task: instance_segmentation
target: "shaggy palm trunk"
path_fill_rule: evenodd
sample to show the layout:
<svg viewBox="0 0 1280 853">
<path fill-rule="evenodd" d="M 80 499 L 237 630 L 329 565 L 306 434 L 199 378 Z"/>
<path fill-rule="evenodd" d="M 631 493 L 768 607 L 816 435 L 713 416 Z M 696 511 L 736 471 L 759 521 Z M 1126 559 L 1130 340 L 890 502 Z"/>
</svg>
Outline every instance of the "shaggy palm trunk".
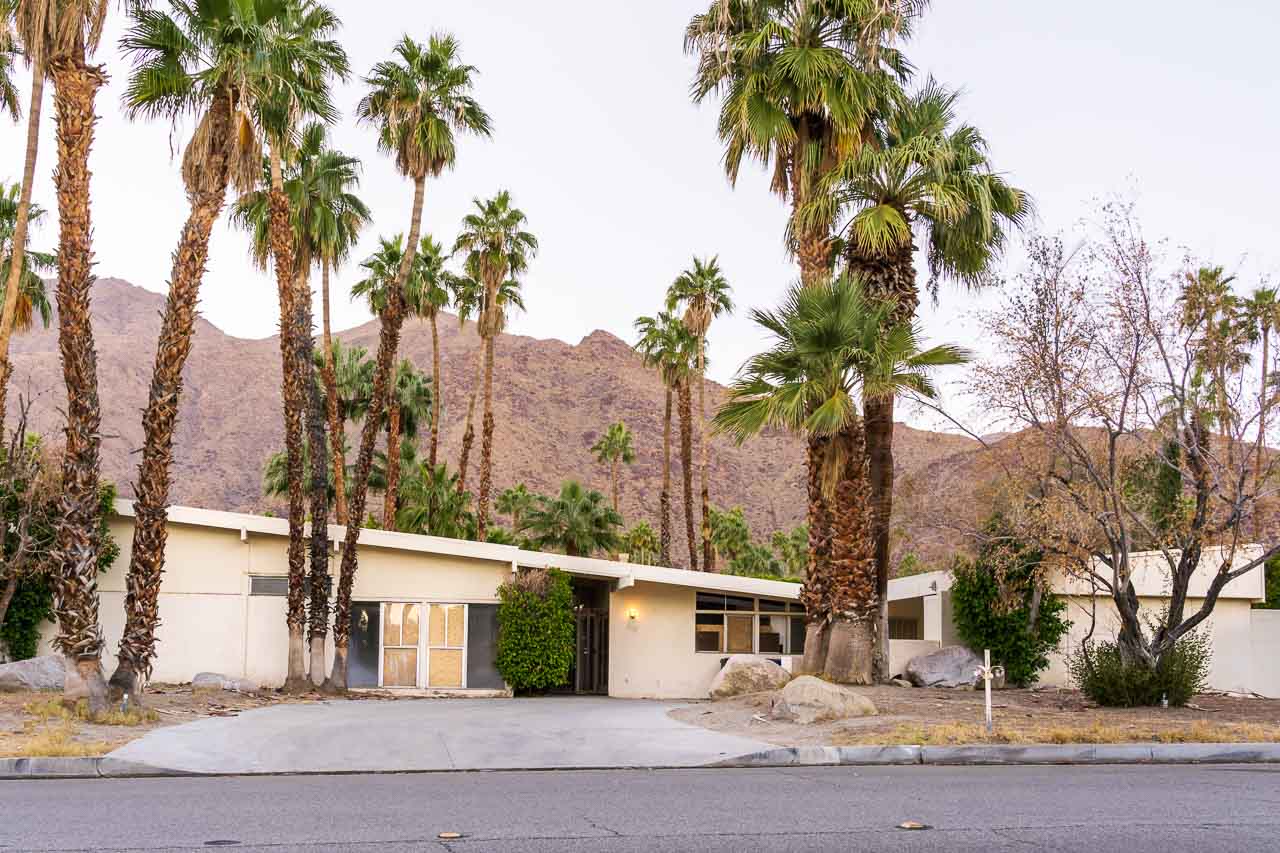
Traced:
<svg viewBox="0 0 1280 853">
<path fill-rule="evenodd" d="M 383 527 L 387 530 L 395 530 L 395 520 L 400 469 L 401 419 L 401 407 L 393 392 L 388 408 L 387 450 L 386 457 L 386 476 L 383 511 Z"/>
<path fill-rule="evenodd" d="M 819 285 L 829 277 L 831 266 L 831 242 L 829 229 L 821 227 L 813 227 L 806 229 L 797 229 L 795 251 L 800 270 L 802 286 L 811 287 Z M 799 221 L 799 214 L 805 200 L 797 194 L 793 199 L 793 221 Z"/>
<path fill-rule="evenodd" d="M 831 553 L 828 578 L 828 593 L 832 624 L 828 650 L 824 666 L 824 677 L 839 683 L 870 684 L 877 679 L 876 650 L 884 644 L 879 642 L 879 603 L 881 599 L 877 589 L 877 572 L 864 450 L 865 440 L 860 428 L 855 427 L 836 438 L 845 445 L 845 464 L 835 489 L 831 514 Z"/>
<path fill-rule="evenodd" d="M 708 470 L 708 454 L 705 407 L 705 335 L 699 335 L 698 340 L 697 362 L 698 368 L 699 443 L 700 451 L 699 471 L 700 475 L 701 528 L 703 559 L 703 570 L 710 572 L 716 569 L 715 553 L 712 542 L 711 531 Z"/>
<path fill-rule="evenodd" d="M 465 490 L 470 451 L 474 441 L 474 432 L 473 419 L 475 406 L 480 387 L 484 361 L 484 346 L 482 341 L 477 353 L 477 365 L 476 372 L 468 402 L 467 412 L 460 456 L 457 490 L 460 495 Z"/>
<path fill-rule="evenodd" d="M 324 354 L 322 376 L 325 386 L 325 405 L 329 428 L 334 497 L 334 509 L 335 519 L 340 526 L 347 522 L 344 445 L 344 426 L 339 410 L 338 392 L 330 322 L 330 264 L 325 260 L 322 265 L 322 339 Z"/>
<path fill-rule="evenodd" d="M 107 710 L 107 688 L 100 657 L 104 645 L 99 620 L 98 575 L 99 571 L 101 506 L 99 491 L 101 413 L 98 392 L 96 353 L 91 321 L 92 259 L 89 156 L 94 137 L 96 92 L 107 80 L 100 68 L 86 64 L 83 50 L 49 64 L 53 83 L 58 164 L 54 176 L 59 212 L 58 282 L 56 296 L 59 324 L 59 344 L 67 401 L 60 509 L 52 576 L 54 603 L 59 632 L 55 642 L 67 665 L 64 702 L 86 701 L 92 715 Z"/>
<path fill-rule="evenodd" d="M 670 385 L 665 385 L 665 403 L 663 437 L 662 486 L 660 496 L 660 565 L 671 566 L 671 541 L 672 537 L 670 513 L 671 459 L 671 431 L 673 411 L 673 392 Z"/>
<path fill-rule="evenodd" d="M 888 587 L 891 570 L 891 531 L 893 502 L 894 466 L 893 450 L 895 402 L 893 396 L 864 398 L 865 441 L 872 506 L 879 615 L 879 637 L 888 638 Z M 896 300 L 895 309 L 890 319 L 894 324 L 909 323 L 914 319 L 918 301 L 914 263 L 914 245 L 909 242 L 887 257 L 850 256 L 849 263 L 850 270 L 861 275 L 871 297 Z M 877 646 L 876 661 L 877 678 L 885 679 L 889 674 L 887 641 Z"/>
<path fill-rule="evenodd" d="M 191 208 L 173 257 L 170 288 L 163 313 L 148 400 L 142 419 L 144 441 L 135 489 L 135 522 L 126 584 L 125 623 L 117 657 L 117 667 L 110 680 L 110 696 L 114 702 L 126 694 L 136 699 L 141 692 L 141 681 L 149 676 L 155 653 L 155 631 L 159 622 L 158 599 L 164 567 L 173 440 L 183 388 L 182 372 L 190 354 L 200 288 L 205 271 L 211 230 L 223 207 L 229 176 L 229 157 L 226 148 L 214 148 L 200 167 L 193 186 L 187 187 Z M 228 99 L 218 98 L 208 117 L 210 138 L 227 140 L 231 116 Z"/>
<path fill-rule="evenodd" d="M 12 368 L 9 358 L 10 341 L 14 327 L 21 288 L 20 283 L 28 232 L 32 190 L 38 151 L 40 122 L 45 74 L 39 57 L 32 64 L 32 84 L 23 175 L 12 240 L 10 266 L 0 318 L 0 426 L 3 425 L 6 409 L 6 395 Z"/>
<path fill-rule="evenodd" d="M 1266 423 L 1269 410 L 1269 387 L 1270 383 L 1269 368 L 1269 345 L 1270 329 L 1269 325 L 1264 325 L 1262 331 L 1262 358 L 1260 402 L 1258 436 L 1257 445 L 1255 449 L 1255 496 L 1260 492 L 1262 484 L 1266 435 Z M 4 410 L 0 407 L 0 417 Z"/>
<path fill-rule="evenodd" d="M 484 350 L 484 373 L 483 390 L 484 402 L 482 428 L 481 461 L 477 516 L 477 540 L 482 542 L 486 539 L 492 481 L 492 463 L 494 428 L 493 402 L 492 398 L 494 363 L 495 334 L 491 333 L 486 336 Z"/>
<path fill-rule="evenodd" d="M 403 290 L 415 257 L 420 233 L 425 184 L 425 176 L 415 179 L 415 193 L 406 251 L 382 315 L 372 397 L 362 430 L 361 441 L 356 461 L 349 514 L 344 541 L 334 620 L 334 658 L 332 670 L 326 686 L 330 690 L 345 691 L 347 687 L 347 665 L 351 616 L 351 597 L 358 564 L 357 548 L 368 490 L 368 481 L 382 414 L 389 398 L 405 310 Z"/>
<path fill-rule="evenodd" d="M 612 502 L 612 507 L 615 512 L 619 512 L 619 460 L 615 456 L 610 463 L 611 498 Z"/>
<path fill-rule="evenodd" d="M 287 677 L 284 687 L 287 692 L 301 692 L 308 689 L 304 643 L 306 623 L 305 582 L 306 557 L 305 542 L 306 503 L 305 499 L 303 447 L 303 424 L 307 383 L 310 379 L 309 364 L 305 369 L 297 363 L 297 300 L 295 276 L 296 261 L 288 198 L 284 193 L 278 145 L 273 144 L 270 158 L 271 182 L 269 193 L 269 233 L 280 306 L 280 344 L 282 363 L 282 395 L 288 486 L 289 522 L 287 611 L 288 645 Z"/>
<path fill-rule="evenodd" d="M 695 515 L 693 493 L 692 434 L 692 416 L 691 389 L 689 380 L 685 379 L 680 382 L 679 393 L 679 401 L 681 452 L 686 531 L 690 560 L 690 570 L 698 571 L 698 542 L 695 526 Z"/>
<path fill-rule="evenodd" d="M 429 317 L 432 337 L 432 364 L 433 374 L 432 378 L 433 392 L 429 452 L 428 456 L 430 469 L 434 470 L 437 463 L 438 452 L 439 427 L 441 415 L 441 395 L 442 391 L 441 364 L 439 349 L 438 320 L 437 312 L 433 311 Z"/>
<path fill-rule="evenodd" d="M 806 578 L 800 590 L 800 602 L 805 610 L 807 623 L 805 649 L 801 664 L 801 673 L 822 673 L 826 663 L 830 634 L 830 563 L 832 551 L 832 520 L 830 508 L 823 490 L 822 477 L 822 465 L 829 439 L 819 436 L 810 436 L 806 447 L 808 551 Z"/>
<path fill-rule="evenodd" d="M 309 513 L 311 520 L 308 577 L 310 597 L 307 615 L 310 681 L 314 687 L 323 683 L 325 672 L 325 641 L 328 631 L 329 595 L 329 538 L 328 534 L 329 486 L 325 396 L 313 376 L 314 352 L 313 338 L 312 293 L 309 284 L 310 257 L 297 257 L 295 304 L 295 327 L 293 339 L 295 365 L 306 378 L 305 396 L 307 443 L 309 450 Z"/>
</svg>

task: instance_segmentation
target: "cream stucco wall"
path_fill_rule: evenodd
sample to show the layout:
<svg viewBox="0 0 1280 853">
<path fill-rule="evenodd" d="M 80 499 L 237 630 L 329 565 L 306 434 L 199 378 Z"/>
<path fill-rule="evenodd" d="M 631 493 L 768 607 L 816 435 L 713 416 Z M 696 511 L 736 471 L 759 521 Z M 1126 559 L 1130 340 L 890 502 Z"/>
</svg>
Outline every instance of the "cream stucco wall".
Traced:
<svg viewBox="0 0 1280 853">
<path fill-rule="evenodd" d="M 1251 614 L 1251 640 L 1253 660 L 1253 668 L 1250 684 L 1251 690 L 1267 697 L 1280 698 L 1280 610 L 1254 610 Z"/>
<path fill-rule="evenodd" d="M 725 654 L 695 652 L 694 589 L 642 582 L 638 582 L 633 586 L 616 592 L 610 597 L 609 636 L 609 694 L 616 697 L 633 698 L 704 698 Z M 636 618 L 631 620 L 628 615 L 634 607 Z"/>
</svg>

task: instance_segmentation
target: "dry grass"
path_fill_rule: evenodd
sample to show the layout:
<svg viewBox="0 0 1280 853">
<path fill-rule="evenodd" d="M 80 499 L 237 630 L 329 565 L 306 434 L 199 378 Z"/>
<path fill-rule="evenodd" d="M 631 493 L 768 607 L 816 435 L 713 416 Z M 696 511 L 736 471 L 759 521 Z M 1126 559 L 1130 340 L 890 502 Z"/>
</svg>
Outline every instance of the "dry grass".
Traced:
<svg viewBox="0 0 1280 853">
<path fill-rule="evenodd" d="M 0 734 L 0 757 L 9 758 L 52 757 L 84 757 L 104 755 L 120 744 L 112 742 L 76 740 L 77 730 L 71 721 L 63 721 L 58 723 L 27 727 L 19 738 L 9 738 Z"/>
<path fill-rule="evenodd" d="M 1280 726 L 1251 723 L 1214 723 L 1199 719 L 1190 723 L 1168 726 L 1106 724 L 1099 722 L 1081 726 L 1021 724 L 998 724 L 994 733 L 988 736 L 982 724 L 956 723 L 925 724 L 905 723 L 887 731 L 849 731 L 838 734 L 832 739 L 833 745 L 856 745 L 873 744 L 898 745 L 1053 744 L 1190 743 L 1243 743 L 1280 741 Z"/>
<path fill-rule="evenodd" d="M 39 722 L 47 722 L 51 720 L 90 722 L 99 725 L 134 727 L 156 722 L 160 716 L 154 711 L 146 708 L 132 707 L 127 712 L 114 707 L 102 714 L 91 715 L 86 701 L 82 700 L 73 709 L 66 707 L 57 697 L 29 702 L 22 707 L 24 711 Z"/>
</svg>

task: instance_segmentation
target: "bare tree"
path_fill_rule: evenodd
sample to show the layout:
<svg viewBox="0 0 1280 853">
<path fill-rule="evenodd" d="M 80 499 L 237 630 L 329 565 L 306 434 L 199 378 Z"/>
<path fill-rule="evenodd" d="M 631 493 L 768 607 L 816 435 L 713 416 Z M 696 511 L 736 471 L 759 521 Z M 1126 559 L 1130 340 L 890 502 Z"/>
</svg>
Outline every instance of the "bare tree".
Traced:
<svg viewBox="0 0 1280 853">
<path fill-rule="evenodd" d="M 1210 616 L 1224 587 L 1280 553 L 1280 525 L 1253 521 L 1276 512 L 1277 454 L 1256 452 L 1255 442 L 1276 437 L 1260 434 L 1261 418 L 1274 401 L 1259 395 L 1248 343 L 1229 317 L 1233 296 L 1215 268 L 1195 268 L 1185 258 L 1168 267 L 1163 248 L 1144 239 L 1130 203 L 1103 204 L 1097 228 L 1076 251 L 1068 253 L 1059 239 L 1033 238 L 1028 269 L 984 323 L 998 355 L 975 368 L 971 388 L 985 409 L 1006 427 L 1023 431 L 1016 448 L 992 455 L 1003 470 L 1003 487 L 1018 531 L 1114 602 L 1120 620 L 1119 649 L 1126 660 L 1155 668 L 1180 639 Z M 1141 548 L 1159 552 L 1169 595 L 1167 613 L 1140 616 L 1132 554 Z M 1214 559 L 1207 589 L 1189 602 L 1190 582 L 1203 558 Z M 1258 532 L 1258 547 L 1246 547 L 1245 530 Z"/>
</svg>

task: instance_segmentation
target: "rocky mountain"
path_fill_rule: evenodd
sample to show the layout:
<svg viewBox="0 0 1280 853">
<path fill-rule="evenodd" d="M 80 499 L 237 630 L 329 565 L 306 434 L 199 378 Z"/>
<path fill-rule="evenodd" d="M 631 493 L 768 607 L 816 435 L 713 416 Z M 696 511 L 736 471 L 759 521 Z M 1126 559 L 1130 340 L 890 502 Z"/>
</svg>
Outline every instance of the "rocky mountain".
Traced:
<svg viewBox="0 0 1280 853">
<path fill-rule="evenodd" d="M 647 518 L 655 527 L 660 486 L 664 393 L 657 376 L 641 364 L 626 342 L 607 332 L 595 331 L 576 345 L 505 334 L 497 344 L 495 394 L 495 487 L 524 482 L 533 490 L 553 493 L 565 479 L 577 479 L 607 493 L 607 472 L 588 451 L 608 423 L 623 419 L 634 433 L 639 460 L 624 471 L 621 508 L 629 523 Z M 178 504 L 242 511 L 282 510 L 260 494 L 261 469 L 268 456 L 282 447 L 279 339 L 235 339 L 201 319 L 188 365 L 175 451 L 173 501 Z M 142 439 L 140 413 L 145 404 L 163 297 L 118 279 L 102 278 L 95 285 L 93 307 L 103 416 L 103 469 L 129 497 Z M 754 530 L 763 537 L 802 521 L 805 510 L 802 446 L 787 434 L 769 434 L 740 447 L 724 439 L 711 440 L 712 499 L 723 507 L 742 505 Z M 928 493 L 959 458 L 969 471 L 978 443 L 960 436 L 918 430 L 898 424 L 896 463 L 906 490 L 896 512 L 900 553 L 915 551 L 926 562 L 940 561 L 963 540 L 959 533 L 913 518 L 914 493 Z M 31 399 L 33 425 L 47 436 L 59 432 L 65 399 L 55 329 L 36 329 L 15 338 L 12 401 L 20 394 Z M 476 372 L 478 345 L 474 326 L 444 315 L 440 322 L 445 395 L 442 440 L 444 458 L 456 466 L 468 396 Z M 400 352 L 421 368 L 431 368 L 430 330 L 422 320 L 407 320 Z M 336 335 L 345 343 L 377 349 L 377 323 L 372 322 Z M 686 553 L 678 499 L 675 519 L 677 553 Z M 709 384 L 708 411 L 724 396 L 723 387 Z M 676 451 L 673 482 L 678 493 L 681 472 Z"/>
</svg>

